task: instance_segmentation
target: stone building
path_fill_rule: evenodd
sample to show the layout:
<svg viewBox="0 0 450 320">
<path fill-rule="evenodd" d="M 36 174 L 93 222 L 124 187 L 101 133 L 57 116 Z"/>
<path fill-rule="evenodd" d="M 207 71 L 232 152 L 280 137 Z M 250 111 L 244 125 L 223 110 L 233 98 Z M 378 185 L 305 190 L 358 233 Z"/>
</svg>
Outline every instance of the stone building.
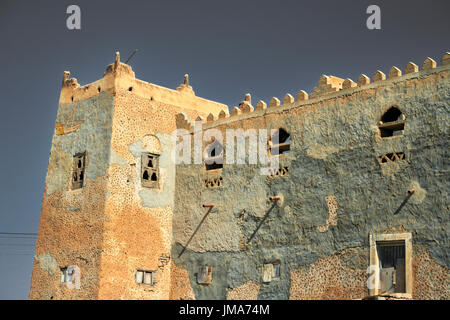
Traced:
<svg viewBox="0 0 450 320">
<path fill-rule="evenodd" d="M 253 107 L 250 95 L 229 113 L 226 105 L 196 97 L 186 74 L 184 83 L 174 91 L 136 79 L 131 67 L 121 62 L 117 53 L 115 63 L 108 66 L 103 78 L 83 87 L 66 72 L 64 76 L 48 168 L 29 299 L 360 299 L 370 296 L 421 299 L 450 299 L 448 188 L 448 116 L 450 96 L 450 53 L 445 53 L 439 65 L 428 57 L 420 67 L 410 61 L 403 71 L 393 66 L 387 75 L 377 70 L 371 79 L 363 74 L 356 81 L 323 75 L 311 95 L 301 89 L 295 98 L 288 93 L 281 101 L 273 97 L 268 106 L 261 100 Z M 230 163 L 227 157 L 235 151 L 225 147 L 230 129 L 249 131 L 266 130 L 271 133 L 263 146 L 258 141 L 258 154 L 266 152 L 280 164 L 261 175 L 262 164 L 249 161 L 252 152 L 245 152 L 244 164 Z M 198 133 L 202 144 L 188 143 L 193 155 L 200 149 L 201 162 L 175 164 L 180 139 L 193 140 Z M 203 136 L 213 129 L 227 139 L 218 139 Z M 242 139 L 248 146 L 249 134 Z"/>
</svg>

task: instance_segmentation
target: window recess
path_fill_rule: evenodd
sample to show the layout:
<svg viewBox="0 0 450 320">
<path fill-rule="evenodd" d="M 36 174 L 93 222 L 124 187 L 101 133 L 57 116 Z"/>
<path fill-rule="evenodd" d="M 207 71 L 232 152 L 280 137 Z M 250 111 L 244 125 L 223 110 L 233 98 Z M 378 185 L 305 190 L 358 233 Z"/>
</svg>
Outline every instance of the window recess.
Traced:
<svg viewBox="0 0 450 320">
<path fill-rule="evenodd" d="M 85 174 L 86 162 L 86 152 L 82 152 L 84 153 L 77 153 L 73 158 L 72 182 L 72 189 L 79 189 L 83 187 Z"/>
<path fill-rule="evenodd" d="M 159 188 L 159 155 L 150 153 L 144 153 L 141 157 L 141 179 L 143 187 L 154 188 Z"/>
</svg>

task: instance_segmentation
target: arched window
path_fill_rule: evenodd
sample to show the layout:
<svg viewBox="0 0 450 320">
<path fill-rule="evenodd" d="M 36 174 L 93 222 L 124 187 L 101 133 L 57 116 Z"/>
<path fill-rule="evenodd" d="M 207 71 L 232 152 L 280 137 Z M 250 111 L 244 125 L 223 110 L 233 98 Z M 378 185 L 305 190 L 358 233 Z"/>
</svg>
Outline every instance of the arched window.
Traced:
<svg viewBox="0 0 450 320">
<path fill-rule="evenodd" d="M 223 147 L 222 145 L 219 141 L 215 140 L 210 143 L 206 149 L 205 159 L 205 166 L 206 170 L 212 170 L 219 169 L 223 168 Z"/>
<path fill-rule="evenodd" d="M 404 128 L 405 122 L 405 116 L 397 107 L 393 106 L 386 111 L 382 116 L 380 121 L 378 123 L 379 130 L 380 132 L 380 136 L 383 138 L 403 135 Z"/>
<path fill-rule="evenodd" d="M 290 136 L 288 132 L 282 128 L 279 128 L 274 134 L 271 138 L 269 142 L 269 152 L 272 156 L 273 155 L 285 154 L 290 152 Z"/>
</svg>

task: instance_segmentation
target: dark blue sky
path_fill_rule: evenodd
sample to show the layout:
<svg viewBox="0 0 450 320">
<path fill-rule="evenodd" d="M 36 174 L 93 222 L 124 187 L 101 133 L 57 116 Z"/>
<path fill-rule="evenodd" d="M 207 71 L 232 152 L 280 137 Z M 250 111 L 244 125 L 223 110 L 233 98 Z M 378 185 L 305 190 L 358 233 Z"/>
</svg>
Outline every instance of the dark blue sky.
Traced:
<svg viewBox="0 0 450 320">
<path fill-rule="evenodd" d="M 383 1 L 343 0 L 217 1 L 213 0 L 191 1 L 114 0 L 104 1 L 42 1 L 0 0 L 0 86 L 1 90 L 0 145 L 1 149 L 0 219 L 0 299 L 26 299 L 29 291 L 34 245 L 34 239 L 15 239 L 1 232 L 24 232 L 37 233 L 44 185 L 63 72 L 67 69 L 83 85 L 101 78 L 107 65 L 113 62 L 115 52 L 120 51 L 123 62 L 135 48 L 140 49 L 130 63 L 139 79 L 174 89 L 182 82 L 184 73 L 190 73 L 190 82 L 197 95 L 233 106 L 237 105 L 247 92 L 252 94 L 253 104 L 260 99 L 268 102 L 273 95 L 281 100 L 287 91 L 295 96 L 300 89 L 311 92 L 322 73 L 356 80 L 362 72 L 371 77 L 378 68 L 386 73 L 394 65 L 403 70 L 408 60 L 420 65 L 428 55 L 440 63 L 441 54 L 450 50 L 450 18 L 450 0 L 421 1 L 409 0 Z M 81 7 L 81 30 L 71 31 L 66 28 L 66 7 L 74 3 Z M 366 25 L 366 9 L 372 3 L 381 7 L 381 30 L 367 30 Z"/>
</svg>

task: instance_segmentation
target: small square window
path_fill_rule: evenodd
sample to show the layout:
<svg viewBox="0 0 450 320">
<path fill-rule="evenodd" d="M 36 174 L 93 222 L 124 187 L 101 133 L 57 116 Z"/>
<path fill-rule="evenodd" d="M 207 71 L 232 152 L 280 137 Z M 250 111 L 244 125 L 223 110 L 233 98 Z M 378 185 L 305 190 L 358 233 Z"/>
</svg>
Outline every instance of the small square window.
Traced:
<svg viewBox="0 0 450 320">
<path fill-rule="evenodd" d="M 156 271 L 149 271 L 141 270 L 137 270 L 136 273 L 135 278 L 135 282 L 138 284 L 155 285 L 155 275 Z"/>
<path fill-rule="evenodd" d="M 264 263 L 262 270 L 262 274 L 263 282 L 267 283 L 273 281 L 271 280 L 276 279 L 280 277 L 280 263 L 278 262 L 273 262 L 275 263 L 265 264 Z"/>
<path fill-rule="evenodd" d="M 150 188 L 159 188 L 159 155 L 148 153 L 143 153 L 141 160 L 141 174 L 142 186 Z"/>
<path fill-rule="evenodd" d="M 206 266 L 201 266 L 197 274 L 197 283 L 199 284 L 203 284 L 207 285 L 211 283 L 212 281 L 212 266 L 204 265 Z"/>
<path fill-rule="evenodd" d="M 83 187 L 84 178 L 85 176 L 86 158 L 86 154 L 84 151 L 83 153 L 79 153 L 75 155 L 74 154 L 73 160 L 72 181 L 72 189 L 79 189 Z"/>
<path fill-rule="evenodd" d="M 61 283 L 72 283 L 74 275 L 74 268 L 72 267 L 62 267 L 64 268 L 60 268 L 61 276 Z"/>
</svg>

